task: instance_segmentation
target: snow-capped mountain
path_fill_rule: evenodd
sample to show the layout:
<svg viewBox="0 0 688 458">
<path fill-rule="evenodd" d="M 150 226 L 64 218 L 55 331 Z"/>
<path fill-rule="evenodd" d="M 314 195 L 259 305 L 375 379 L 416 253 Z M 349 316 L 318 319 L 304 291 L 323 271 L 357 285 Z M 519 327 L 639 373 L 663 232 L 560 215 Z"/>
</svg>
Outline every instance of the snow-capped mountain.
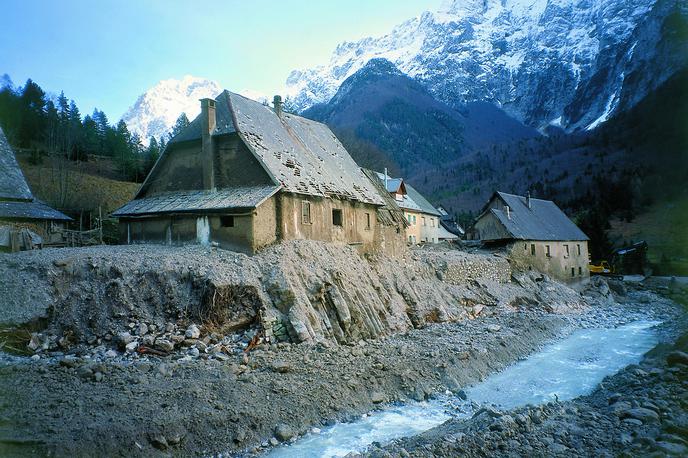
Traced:
<svg viewBox="0 0 688 458">
<path fill-rule="evenodd" d="M 200 107 L 199 98 L 215 98 L 222 90 L 221 86 L 215 81 L 188 75 L 179 80 L 171 79 L 161 81 L 141 95 L 122 117 L 131 133 L 137 133 L 146 145 L 152 136 L 158 138 L 170 132 L 178 117 L 183 113 L 191 120 L 200 113 Z"/>
<path fill-rule="evenodd" d="M 687 6 L 680 0 L 455 0 L 445 2 L 438 11 L 424 13 L 397 26 L 388 35 L 339 44 L 327 64 L 312 69 L 292 71 L 287 80 L 287 94 L 296 107 L 302 110 L 332 98 L 343 81 L 365 65 L 371 58 L 380 57 L 390 60 L 402 71 L 425 85 L 437 99 L 451 105 L 474 101 L 490 101 L 529 126 L 542 127 L 551 124 L 570 129 L 593 128 L 621 108 L 627 108 L 658 86 L 688 62 L 684 39 L 671 35 L 671 25 L 677 15 L 685 22 Z"/>
</svg>

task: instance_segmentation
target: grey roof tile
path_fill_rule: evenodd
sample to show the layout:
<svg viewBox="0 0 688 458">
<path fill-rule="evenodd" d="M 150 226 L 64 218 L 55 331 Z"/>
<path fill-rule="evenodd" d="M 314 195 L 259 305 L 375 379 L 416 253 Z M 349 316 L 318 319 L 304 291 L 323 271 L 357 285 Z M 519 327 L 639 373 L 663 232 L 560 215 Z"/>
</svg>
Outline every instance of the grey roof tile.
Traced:
<svg viewBox="0 0 688 458">
<path fill-rule="evenodd" d="M 0 201 L 0 219 L 34 219 L 41 220 L 68 221 L 72 219 L 64 214 L 39 201 Z"/>
<path fill-rule="evenodd" d="M 584 241 L 589 239 L 566 215 L 553 201 L 531 198 L 531 205 L 529 209 L 525 197 L 501 192 L 497 192 L 493 197 L 498 196 L 509 208 L 509 216 L 505 209 L 490 209 L 491 213 L 497 218 L 513 238 L 523 240 L 560 241 L 572 240 L 577 241 Z"/>
<path fill-rule="evenodd" d="M 19 166 L 14 153 L 2 129 L 0 127 L 0 199 L 32 200 L 33 196 L 22 172 Z"/>
<path fill-rule="evenodd" d="M 255 208 L 279 190 L 279 186 L 256 186 L 209 191 L 182 191 L 135 199 L 126 204 L 114 212 L 112 216 L 119 217 L 169 213 L 188 213 L 209 211 L 251 209 Z"/>
</svg>

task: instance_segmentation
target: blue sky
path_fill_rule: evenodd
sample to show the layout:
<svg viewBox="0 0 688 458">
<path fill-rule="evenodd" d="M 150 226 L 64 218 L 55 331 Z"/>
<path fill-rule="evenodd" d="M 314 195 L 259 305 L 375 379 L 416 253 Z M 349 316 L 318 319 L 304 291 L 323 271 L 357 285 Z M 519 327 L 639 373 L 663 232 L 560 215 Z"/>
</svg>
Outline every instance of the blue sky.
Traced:
<svg viewBox="0 0 688 458">
<path fill-rule="evenodd" d="M 58 92 L 63 89 L 68 97 L 74 99 L 84 115 L 98 106 L 114 121 L 135 101 L 138 95 L 162 79 L 179 78 L 187 74 L 214 79 L 230 90 L 252 89 L 268 94 L 280 88 L 291 70 L 327 62 L 330 54 L 338 43 L 386 33 L 395 25 L 424 11 L 437 9 L 440 0 L 374 0 L 316 1 L 312 0 L 176 1 L 128 1 L 92 0 L 56 1 L 1 0 L 0 7 L 3 25 L 0 29 L 0 75 L 7 72 L 17 86 L 30 77 L 48 91 Z"/>
</svg>

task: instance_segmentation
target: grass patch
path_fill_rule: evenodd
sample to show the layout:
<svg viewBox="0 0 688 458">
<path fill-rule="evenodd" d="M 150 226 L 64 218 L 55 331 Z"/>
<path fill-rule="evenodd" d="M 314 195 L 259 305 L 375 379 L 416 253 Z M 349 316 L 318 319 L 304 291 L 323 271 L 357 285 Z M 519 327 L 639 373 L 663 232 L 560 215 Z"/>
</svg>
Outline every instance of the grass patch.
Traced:
<svg viewBox="0 0 688 458">
<path fill-rule="evenodd" d="M 688 196 L 670 201 L 661 201 L 654 204 L 645 212 L 639 215 L 631 222 L 616 220 L 611 221 L 610 237 L 615 246 L 622 246 L 631 241 L 636 242 L 644 239 L 649 245 L 648 258 L 655 268 L 657 274 L 687 276 L 688 270 Z"/>
</svg>

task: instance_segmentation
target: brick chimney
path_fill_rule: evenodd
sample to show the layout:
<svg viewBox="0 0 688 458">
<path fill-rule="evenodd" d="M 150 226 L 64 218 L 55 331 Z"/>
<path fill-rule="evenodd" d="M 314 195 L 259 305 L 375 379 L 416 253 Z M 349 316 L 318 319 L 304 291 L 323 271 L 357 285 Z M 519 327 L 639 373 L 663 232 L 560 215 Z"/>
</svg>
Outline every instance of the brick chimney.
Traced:
<svg viewBox="0 0 688 458">
<path fill-rule="evenodd" d="M 201 157 L 203 174 L 203 189 L 214 189 L 214 150 L 213 139 L 211 134 L 216 125 L 216 115 L 215 100 L 208 98 L 200 99 L 201 105 L 202 151 Z"/>
<path fill-rule="evenodd" d="M 279 117 L 281 117 L 282 111 L 282 104 L 283 104 L 281 96 L 277 95 L 275 95 L 273 99 L 274 110 L 275 114 Z"/>
</svg>

